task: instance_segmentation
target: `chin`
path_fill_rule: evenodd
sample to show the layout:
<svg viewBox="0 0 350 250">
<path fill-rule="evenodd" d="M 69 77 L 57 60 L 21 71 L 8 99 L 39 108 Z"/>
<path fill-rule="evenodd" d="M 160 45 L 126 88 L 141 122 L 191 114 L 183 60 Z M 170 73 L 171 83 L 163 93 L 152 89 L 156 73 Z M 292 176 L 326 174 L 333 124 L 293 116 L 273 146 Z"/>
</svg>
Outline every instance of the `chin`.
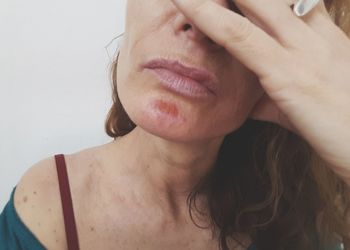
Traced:
<svg viewBox="0 0 350 250">
<path fill-rule="evenodd" d="M 183 119 L 171 117 L 170 118 L 168 114 L 153 112 L 150 110 L 144 110 L 146 111 L 141 111 L 133 117 L 132 115 L 130 116 L 133 120 L 136 125 L 145 131 L 151 134 L 164 139 L 172 141 L 180 142 L 184 142 L 196 140 L 196 135 L 192 131 L 194 130 L 189 123 L 189 121 L 183 118 Z"/>
</svg>

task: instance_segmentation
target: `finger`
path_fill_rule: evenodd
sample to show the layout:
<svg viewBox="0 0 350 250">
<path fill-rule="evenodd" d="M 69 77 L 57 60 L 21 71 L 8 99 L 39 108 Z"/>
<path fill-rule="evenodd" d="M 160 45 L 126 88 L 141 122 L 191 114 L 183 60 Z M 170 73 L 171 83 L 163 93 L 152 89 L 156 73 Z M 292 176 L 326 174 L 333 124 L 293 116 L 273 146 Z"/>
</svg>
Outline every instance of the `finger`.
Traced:
<svg viewBox="0 0 350 250">
<path fill-rule="evenodd" d="M 282 112 L 271 98 L 266 94 L 264 94 L 252 110 L 249 116 L 251 119 L 270 122 L 277 124 L 286 129 L 296 134 L 300 135 L 298 131 L 294 126 L 289 120 L 287 116 Z"/>
<path fill-rule="evenodd" d="M 348 38 L 345 34 L 335 23 L 333 19 L 327 9 L 324 1 L 320 1 L 313 10 L 313 11 L 306 15 L 301 17 L 302 20 L 306 23 L 319 35 L 324 39 L 330 43 L 328 44 L 333 44 L 335 39 L 339 37 L 341 39 L 348 39 Z"/>
<path fill-rule="evenodd" d="M 234 56 L 243 64 L 252 71 L 259 77 L 264 77 L 269 75 L 272 67 L 276 69 L 276 65 L 280 65 L 282 60 L 286 57 L 286 52 L 282 46 L 274 39 L 264 31 L 244 17 L 210 0 L 171 0 L 183 13 L 189 19 L 204 33 L 208 35 L 213 40 L 218 44 L 224 47 L 228 52 Z"/>
<path fill-rule="evenodd" d="M 234 0 L 234 1 L 243 14 L 272 36 L 283 45 L 286 47 L 299 47 L 304 45 L 305 41 L 312 40 L 316 33 L 301 19 L 296 16 L 291 7 L 292 0 L 267 0 L 263 1 L 249 0 Z"/>
</svg>

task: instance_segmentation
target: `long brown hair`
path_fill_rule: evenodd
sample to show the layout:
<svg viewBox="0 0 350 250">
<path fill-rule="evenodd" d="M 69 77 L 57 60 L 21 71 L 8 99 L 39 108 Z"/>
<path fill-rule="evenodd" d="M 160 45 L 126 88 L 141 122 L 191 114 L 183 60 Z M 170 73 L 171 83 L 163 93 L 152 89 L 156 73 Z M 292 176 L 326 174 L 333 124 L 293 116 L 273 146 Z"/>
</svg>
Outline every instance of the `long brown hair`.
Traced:
<svg viewBox="0 0 350 250">
<path fill-rule="evenodd" d="M 275 124 L 248 119 L 238 130 L 234 131 L 226 136 L 221 146 L 216 164 L 208 174 L 197 184 L 188 197 L 189 212 L 193 221 L 193 211 L 201 212 L 196 206 L 196 199 L 200 195 L 204 195 L 208 203 L 208 211 L 212 229 L 218 232 L 219 248 L 225 250 L 229 249 L 227 243 L 228 238 L 234 238 L 235 233 L 248 234 L 259 250 L 312 250 L 325 249 L 341 242 L 346 244 L 349 240 L 350 229 L 347 217 L 350 204 L 350 194 L 349 187 L 337 176 L 330 169 L 305 140 Z M 111 65 L 111 79 L 113 92 L 112 97 L 113 103 L 105 123 L 106 134 L 114 138 L 127 134 L 136 126 L 130 119 L 119 100 L 116 89 L 118 54 L 117 58 Z M 346 34 L 350 37 L 350 0 L 325 0 L 326 7 L 333 20 Z"/>
</svg>

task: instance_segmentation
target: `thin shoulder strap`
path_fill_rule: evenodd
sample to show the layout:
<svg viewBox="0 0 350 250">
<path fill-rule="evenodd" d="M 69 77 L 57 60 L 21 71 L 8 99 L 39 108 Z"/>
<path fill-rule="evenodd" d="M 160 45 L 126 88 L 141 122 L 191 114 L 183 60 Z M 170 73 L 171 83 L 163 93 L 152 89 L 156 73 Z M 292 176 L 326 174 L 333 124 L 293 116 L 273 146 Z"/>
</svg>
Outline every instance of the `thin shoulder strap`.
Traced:
<svg viewBox="0 0 350 250">
<path fill-rule="evenodd" d="M 58 154 L 60 155 L 55 155 L 56 166 L 57 170 L 59 184 L 62 206 L 64 219 L 66 236 L 68 246 L 68 250 L 79 250 L 79 245 L 77 232 L 72 201 L 67 170 L 65 159 L 63 154 Z"/>
</svg>

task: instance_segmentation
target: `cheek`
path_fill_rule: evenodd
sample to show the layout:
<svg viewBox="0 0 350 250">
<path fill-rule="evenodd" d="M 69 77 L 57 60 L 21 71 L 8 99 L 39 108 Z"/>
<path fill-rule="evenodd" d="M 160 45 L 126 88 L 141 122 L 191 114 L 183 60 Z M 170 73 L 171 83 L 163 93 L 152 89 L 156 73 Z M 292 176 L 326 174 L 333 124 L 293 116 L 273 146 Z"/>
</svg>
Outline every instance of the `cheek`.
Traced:
<svg viewBox="0 0 350 250">
<path fill-rule="evenodd" d="M 225 131 L 227 134 L 237 129 L 248 119 L 252 109 L 263 94 L 264 92 L 262 88 L 254 82 L 245 82 L 245 84 L 237 86 L 230 91 L 227 92 L 227 94 L 218 104 L 214 113 L 217 114 L 215 123 L 218 130 Z"/>
</svg>

